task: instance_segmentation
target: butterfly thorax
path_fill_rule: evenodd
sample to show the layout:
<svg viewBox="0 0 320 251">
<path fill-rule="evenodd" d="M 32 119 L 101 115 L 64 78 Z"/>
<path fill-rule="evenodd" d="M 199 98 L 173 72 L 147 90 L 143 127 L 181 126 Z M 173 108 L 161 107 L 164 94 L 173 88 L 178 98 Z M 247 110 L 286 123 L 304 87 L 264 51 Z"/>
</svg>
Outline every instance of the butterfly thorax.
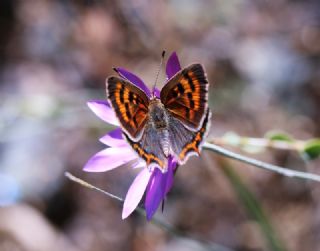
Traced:
<svg viewBox="0 0 320 251">
<path fill-rule="evenodd" d="M 150 100 L 149 109 L 149 121 L 151 125 L 154 129 L 156 129 L 157 133 L 160 137 L 160 141 L 159 143 L 161 146 L 163 152 L 167 158 L 170 152 L 170 148 L 169 133 L 168 128 L 169 116 L 164 106 L 158 98 L 154 98 Z"/>
<path fill-rule="evenodd" d="M 160 100 L 157 98 L 155 98 L 150 100 L 149 109 L 149 118 L 152 125 L 155 129 L 160 130 L 167 129 L 168 125 L 168 117 L 167 112 Z"/>
</svg>

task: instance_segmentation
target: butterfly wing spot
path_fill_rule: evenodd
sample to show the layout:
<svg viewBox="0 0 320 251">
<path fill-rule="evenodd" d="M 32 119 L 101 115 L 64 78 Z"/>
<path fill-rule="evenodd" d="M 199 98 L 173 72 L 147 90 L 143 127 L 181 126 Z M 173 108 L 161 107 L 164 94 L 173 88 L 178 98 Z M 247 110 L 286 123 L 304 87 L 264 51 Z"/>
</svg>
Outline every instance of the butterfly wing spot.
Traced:
<svg viewBox="0 0 320 251">
<path fill-rule="evenodd" d="M 129 103 L 125 103 L 126 117 L 127 115 L 128 120 L 132 119 L 131 118 L 131 114 L 132 115 L 130 110 Z"/>
<path fill-rule="evenodd" d="M 198 110 L 196 109 L 195 108 L 195 101 L 193 100 L 193 96 L 191 92 L 188 92 L 187 95 L 189 101 L 189 105 L 191 109 L 193 109 Z"/>
<path fill-rule="evenodd" d="M 129 123 L 131 116 L 130 111 L 128 106 L 126 102 L 125 104 L 125 99 L 124 94 L 126 90 L 124 90 L 124 86 L 121 82 L 117 82 L 116 85 L 116 90 L 118 90 L 119 91 L 115 92 L 116 102 L 119 107 L 120 112 L 125 122 Z"/>
<path fill-rule="evenodd" d="M 199 82 L 197 78 L 192 70 L 185 70 L 183 73 L 184 78 L 188 81 L 188 84 L 192 92 L 195 92 L 198 88 L 199 90 L 198 86 L 199 88 Z"/>
<path fill-rule="evenodd" d="M 183 74 L 184 78 L 181 81 L 184 87 L 185 87 L 186 99 L 185 101 L 190 103 L 189 104 L 190 109 L 195 109 L 193 110 L 197 111 L 200 109 L 201 97 L 200 92 L 201 92 L 200 88 L 200 84 L 198 80 L 191 70 L 187 71 L 186 70 Z"/>
<path fill-rule="evenodd" d="M 129 92 L 129 102 L 135 105 L 137 105 L 137 95 L 131 92 Z"/>
<path fill-rule="evenodd" d="M 182 84 L 180 83 L 178 83 L 177 87 L 179 92 L 181 95 L 184 94 L 185 90 Z"/>
<path fill-rule="evenodd" d="M 133 102 L 135 98 L 134 99 L 134 95 L 131 91 L 129 94 L 129 100 L 132 104 Z"/>
<path fill-rule="evenodd" d="M 122 84 L 121 87 L 121 88 L 119 92 L 120 102 L 121 103 L 123 104 L 124 103 L 124 99 L 123 95 L 124 97 L 124 92 L 122 88 Z"/>
<path fill-rule="evenodd" d="M 187 79 L 189 86 L 190 87 L 192 92 L 195 92 L 196 88 L 195 82 L 194 84 L 193 81 L 193 77 L 192 72 L 188 71 L 186 72 L 184 72 L 183 75 L 185 79 Z"/>
</svg>

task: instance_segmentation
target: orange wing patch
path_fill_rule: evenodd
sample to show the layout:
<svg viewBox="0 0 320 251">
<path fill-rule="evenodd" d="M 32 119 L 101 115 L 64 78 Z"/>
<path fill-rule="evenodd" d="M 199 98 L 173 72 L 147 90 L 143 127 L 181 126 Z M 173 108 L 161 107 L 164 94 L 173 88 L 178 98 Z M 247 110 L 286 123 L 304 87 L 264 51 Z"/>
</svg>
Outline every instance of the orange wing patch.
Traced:
<svg viewBox="0 0 320 251">
<path fill-rule="evenodd" d="M 207 129 L 208 131 L 209 126 L 210 112 L 208 108 L 207 111 L 206 116 L 205 118 L 202 125 L 201 129 L 196 133 L 191 142 L 186 144 L 183 148 L 178 157 L 184 163 L 187 159 L 188 155 L 192 153 L 196 153 L 198 156 L 200 153 L 200 148 L 202 142 L 203 142 Z"/>
<path fill-rule="evenodd" d="M 129 82 L 120 78 L 116 77 L 112 77 L 107 80 L 107 94 L 110 101 L 120 122 L 122 128 L 133 138 L 138 137 L 144 126 L 146 122 L 147 118 L 149 100 L 145 93 L 140 89 Z"/>
<path fill-rule="evenodd" d="M 207 105 L 207 94 L 209 85 L 204 72 L 202 66 L 198 64 L 194 64 L 186 68 L 175 75 L 164 87 L 161 92 L 161 100 L 167 109 L 171 112 L 173 116 L 177 118 L 188 126 L 192 128 L 198 129 L 205 113 Z"/>
<path fill-rule="evenodd" d="M 199 110 L 200 108 L 201 95 L 200 94 L 201 89 L 200 88 L 200 84 L 198 80 L 194 74 L 193 71 L 189 70 L 185 72 L 184 72 L 180 79 L 178 80 L 179 82 L 177 85 L 173 90 L 173 96 L 171 99 L 167 101 L 167 105 L 171 105 L 169 104 L 178 100 L 176 99 L 181 99 L 179 103 L 195 112 Z"/>
</svg>

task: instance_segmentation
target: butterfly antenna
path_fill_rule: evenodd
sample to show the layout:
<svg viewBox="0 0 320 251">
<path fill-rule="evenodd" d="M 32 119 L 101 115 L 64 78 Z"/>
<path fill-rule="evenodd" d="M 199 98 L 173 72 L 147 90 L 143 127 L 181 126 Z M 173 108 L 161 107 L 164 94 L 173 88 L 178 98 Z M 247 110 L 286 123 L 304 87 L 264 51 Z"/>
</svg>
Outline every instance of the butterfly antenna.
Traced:
<svg viewBox="0 0 320 251">
<path fill-rule="evenodd" d="M 155 89 L 158 78 L 160 73 L 164 58 L 166 52 L 167 51 L 163 50 L 161 55 L 161 59 L 159 67 L 157 73 L 155 81 L 152 89 L 152 94 L 154 98 L 155 96 Z"/>
</svg>

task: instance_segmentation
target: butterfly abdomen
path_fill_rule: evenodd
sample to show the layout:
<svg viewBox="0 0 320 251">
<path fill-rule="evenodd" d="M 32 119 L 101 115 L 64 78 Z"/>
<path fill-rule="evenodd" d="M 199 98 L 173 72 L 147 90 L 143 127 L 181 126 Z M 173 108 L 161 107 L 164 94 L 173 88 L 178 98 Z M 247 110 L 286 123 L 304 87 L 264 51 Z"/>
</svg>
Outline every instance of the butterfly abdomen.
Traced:
<svg viewBox="0 0 320 251">
<path fill-rule="evenodd" d="M 171 150 L 169 137 L 168 124 L 169 120 L 167 112 L 159 99 L 154 99 L 150 101 L 149 112 L 150 110 L 149 115 L 150 121 L 153 127 L 157 133 L 158 135 L 159 143 L 163 152 L 163 153 L 167 158 L 169 155 Z"/>
<path fill-rule="evenodd" d="M 163 152 L 166 157 L 168 157 L 170 153 L 170 148 L 171 150 L 170 146 L 169 133 L 167 129 L 164 129 L 159 131 L 160 144 Z"/>
</svg>

